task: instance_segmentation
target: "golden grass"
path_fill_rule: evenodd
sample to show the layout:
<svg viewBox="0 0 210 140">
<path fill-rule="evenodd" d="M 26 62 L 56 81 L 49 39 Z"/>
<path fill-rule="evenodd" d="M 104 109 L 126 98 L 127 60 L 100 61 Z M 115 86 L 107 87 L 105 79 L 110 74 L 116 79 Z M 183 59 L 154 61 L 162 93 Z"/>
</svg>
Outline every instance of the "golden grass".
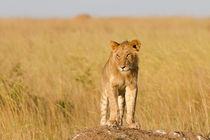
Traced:
<svg viewBox="0 0 210 140">
<path fill-rule="evenodd" d="M 139 93 L 137 101 L 136 118 L 141 124 L 143 129 L 158 129 L 190 131 L 207 135 L 210 131 L 210 38 L 210 19 L 176 18 L 108 18 L 77 18 L 75 19 L 50 19 L 46 20 L 24 19 L 0 19 L 0 139 L 28 139 L 65 139 L 70 137 L 79 129 L 99 125 L 100 113 L 99 101 L 100 97 L 100 72 L 110 53 L 109 40 L 119 41 L 137 39 L 141 40 L 143 45 L 140 51 Z"/>
</svg>

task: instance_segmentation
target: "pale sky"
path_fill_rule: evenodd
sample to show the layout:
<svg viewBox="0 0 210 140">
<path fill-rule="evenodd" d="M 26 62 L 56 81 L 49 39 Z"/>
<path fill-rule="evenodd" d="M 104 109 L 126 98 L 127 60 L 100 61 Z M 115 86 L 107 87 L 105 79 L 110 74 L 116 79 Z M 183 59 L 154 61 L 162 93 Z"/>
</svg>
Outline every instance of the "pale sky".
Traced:
<svg viewBox="0 0 210 140">
<path fill-rule="evenodd" d="M 83 14 L 83 13 L 98 17 L 101 16 L 161 16 L 185 16 L 206 17 L 210 17 L 210 0 L 0 0 L 0 17 L 35 17 L 39 18 L 39 17 L 43 18 L 48 17 L 72 17 L 78 14 Z"/>
</svg>

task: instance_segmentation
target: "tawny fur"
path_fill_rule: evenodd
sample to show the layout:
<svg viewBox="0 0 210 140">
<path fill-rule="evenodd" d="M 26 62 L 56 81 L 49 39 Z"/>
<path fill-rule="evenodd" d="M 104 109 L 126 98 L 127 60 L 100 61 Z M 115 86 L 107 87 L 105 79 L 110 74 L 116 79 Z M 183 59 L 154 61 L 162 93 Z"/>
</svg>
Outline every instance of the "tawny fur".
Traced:
<svg viewBox="0 0 210 140">
<path fill-rule="evenodd" d="M 138 40 L 134 40 L 130 42 L 129 41 L 125 41 L 120 44 L 111 40 L 110 46 L 112 47 L 112 51 L 110 56 L 102 71 L 102 78 L 101 82 L 102 86 L 101 105 L 101 125 L 116 126 L 122 125 L 124 110 L 126 103 L 127 109 L 126 121 L 129 128 L 139 128 L 139 124 L 135 122 L 134 116 L 135 114 L 135 110 L 137 94 L 137 87 L 138 65 L 138 52 L 140 48 L 140 43 Z M 108 105 L 110 109 L 110 117 L 107 122 L 107 117 Z"/>
</svg>

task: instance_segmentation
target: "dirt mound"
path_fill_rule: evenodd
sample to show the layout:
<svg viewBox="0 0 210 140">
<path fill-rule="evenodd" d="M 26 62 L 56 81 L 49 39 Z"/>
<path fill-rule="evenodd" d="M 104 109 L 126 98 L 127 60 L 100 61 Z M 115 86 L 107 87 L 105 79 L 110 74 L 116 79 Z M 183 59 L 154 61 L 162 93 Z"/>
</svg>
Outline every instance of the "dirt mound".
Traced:
<svg viewBox="0 0 210 140">
<path fill-rule="evenodd" d="M 77 134 L 73 137 L 72 136 L 71 140 L 210 140 L 210 139 L 203 136 L 199 134 L 195 134 L 188 132 L 173 131 L 153 130 L 138 130 L 126 128 L 120 128 L 120 129 L 104 127 L 97 127 L 95 128 L 87 129 Z"/>
<path fill-rule="evenodd" d="M 84 20 L 91 19 L 91 16 L 87 14 L 80 14 L 76 16 L 75 15 L 74 19 Z"/>
</svg>

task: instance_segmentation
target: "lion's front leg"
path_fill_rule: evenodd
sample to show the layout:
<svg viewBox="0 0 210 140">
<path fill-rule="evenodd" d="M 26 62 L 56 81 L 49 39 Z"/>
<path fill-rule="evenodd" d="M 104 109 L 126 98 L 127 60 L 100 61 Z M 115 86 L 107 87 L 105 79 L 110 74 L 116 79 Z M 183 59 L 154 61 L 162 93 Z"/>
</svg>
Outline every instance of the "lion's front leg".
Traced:
<svg viewBox="0 0 210 140">
<path fill-rule="evenodd" d="M 136 100 L 137 96 L 137 85 L 130 85 L 126 87 L 126 91 L 125 95 L 127 108 L 127 112 L 126 121 L 128 125 L 129 128 L 134 128 L 139 129 L 140 127 L 139 123 L 136 123 L 135 121 L 135 117 L 134 119 L 135 115 Z"/>
<path fill-rule="evenodd" d="M 107 125 L 112 127 L 114 126 L 118 126 L 119 120 L 119 114 L 118 99 L 118 92 L 117 87 L 113 86 L 115 87 L 110 86 L 109 91 L 108 95 L 109 93 L 110 112 L 110 117 L 108 123 L 107 121 Z"/>
</svg>

